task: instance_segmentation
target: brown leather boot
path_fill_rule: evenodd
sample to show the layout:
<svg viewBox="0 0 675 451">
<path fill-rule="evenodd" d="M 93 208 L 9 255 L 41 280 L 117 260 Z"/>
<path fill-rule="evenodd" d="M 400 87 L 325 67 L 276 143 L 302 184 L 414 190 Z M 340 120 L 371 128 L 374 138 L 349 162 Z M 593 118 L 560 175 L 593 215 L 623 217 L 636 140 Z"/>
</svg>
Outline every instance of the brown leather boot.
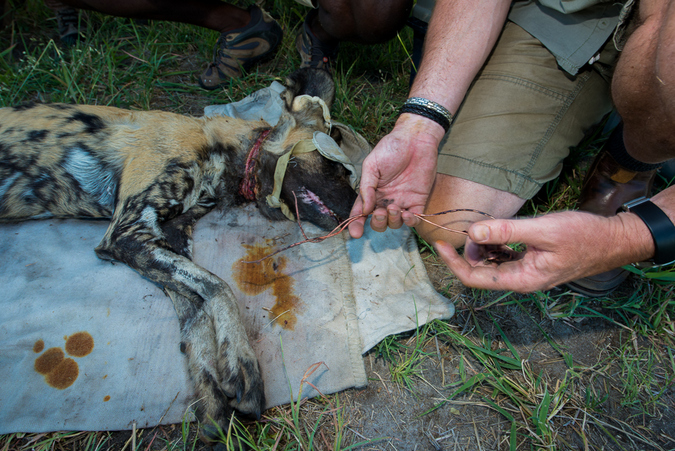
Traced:
<svg viewBox="0 0 675 451">
<path fill-rule="evenodd" d="M 653 170 L 641 172 L 633 171 L 622 167 L 604 148 L 596 157 L 586 176 L 578 202 L 578 209 L 584 211 L 607 217 L 615 215 L 617 211 L 624 203 L 650 194 L 657 171 Z"/>
<path fill-rule="evenodd" d="M 609 149 L 613 146 L 621 146 L 624 154 L 622 133 L 624 128 L 620 125 L 613 132 L 604 148 L 599 152 L 586 175 L 578 203 L 578 210 L 584 211 L 607 217 L 615 215 L 620 207 L 626 202 L 644 196 L 649 197 L 657 172 L 657 168 L 644 171 L 635 171 L 622 166 L 610 153 Z M 620 267 L 607 272 L 573 281 L 566 284 L 568 288 L 578 293 L 592 297 L 600 297 L 606 295 L 619 286 L 628 277 L 628 272 Z"/>
</svg>

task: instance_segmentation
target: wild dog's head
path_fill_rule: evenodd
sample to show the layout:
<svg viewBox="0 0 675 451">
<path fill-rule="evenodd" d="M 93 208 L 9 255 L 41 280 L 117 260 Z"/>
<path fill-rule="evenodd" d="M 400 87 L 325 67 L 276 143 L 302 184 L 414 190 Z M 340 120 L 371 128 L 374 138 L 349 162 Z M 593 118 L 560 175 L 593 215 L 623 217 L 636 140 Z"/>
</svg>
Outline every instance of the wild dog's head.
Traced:
<svg viewBox="0 0 675 451">
<path fill-rule="evenodd" d="M 287 88 L 281 95 L 286 109 L 278 123 L 266 138 L 259 159 L 258 188 L 257 197 L 259 206 L 264 215 L 272 219 L 295 218 L 297 208 L 301 221 L 307 221 L 325 229 L 331 229 L 348 217 L 356 197 L 355 184 L 356 176 L 353 169 L 339 147 L 341 139 L 339 131 L 332 129 L 329 113 L 335 90 L 332 78 L 326 71 L 315 69 L 302 69 L 292 74 L 287 80 Z"/>
</svg>

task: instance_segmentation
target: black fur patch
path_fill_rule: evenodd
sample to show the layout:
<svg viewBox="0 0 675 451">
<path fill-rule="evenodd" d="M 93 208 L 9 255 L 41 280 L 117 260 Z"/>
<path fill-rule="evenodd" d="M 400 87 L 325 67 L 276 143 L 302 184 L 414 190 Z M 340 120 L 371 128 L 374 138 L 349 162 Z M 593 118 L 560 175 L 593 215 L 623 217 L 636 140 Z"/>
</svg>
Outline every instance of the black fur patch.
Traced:
<svg viewBox="0 0 675 451">
<path fill-rule="evenodd" d="M 104 122 L 97 116 L 85 113 L 78 111 L 69 118 L 68 122 L 78 121 L 82 123 L 85 127 L 84 132 L 88 134 L 95 134 L 99 132 L 106 127 L 105 126 Z"/>
<path fill-rule="evenodd" d="M 45 139 L 45 137 L 49 134 L 49 130 L 43 130 L 34 130 L 29 132 L 27 137 L 25 141 L 28 142 L 40 142 Z"/>
<path fill-rule="evenodd" d="M 19 112 L 26 111 L 35 107 L 37 105 L 36 104 L 32 102 L 20 105 L 18 105 L 11 108 L 16 112 Z"/>
<path fill-rule="evenodd" d="M 70 110 L 74 108 L 72 105 L 64 104 L 48 104 L 47 106 L 54 109 L 59 110 Z"/>
</svg>

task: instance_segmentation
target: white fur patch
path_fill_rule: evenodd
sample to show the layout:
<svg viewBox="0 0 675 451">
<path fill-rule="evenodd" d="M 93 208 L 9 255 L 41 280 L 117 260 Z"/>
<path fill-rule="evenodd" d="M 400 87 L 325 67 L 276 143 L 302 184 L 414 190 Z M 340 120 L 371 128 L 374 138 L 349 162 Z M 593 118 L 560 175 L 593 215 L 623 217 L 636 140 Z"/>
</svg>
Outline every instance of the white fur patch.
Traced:
<svg viewBox="0 0 675 451">
<path fill-rule="evenodd" d="M 293 100 L 292 107 L 292 111 L 300 111 L 307 108 L 311 108 L 313 103 L 318 103 L 322 107 L 323 117 L 326 126 L 330 129 L 331 121 L 329 109 L 324 100 L 318 97 L 306 95 L 296 96 Z"/>
<path fill-rule="evenodd" d="M 157 213 L 153 207 L 147 206 L 142 210 L 142 212 L 138 222 L 142 223 L 146 225 L 148 229 L 152 230 L 153 235 L 159 238 L 165 237 L 159 225 L 158 220 Z"/>
<path fill-rule="evenodd" d="M 212 154 L 207 161 L 204 162 L 202 167 L 194 165 L 188 169 L 188 173 L 194 182 L 194 187 L 192 191 L 187 194 L 183 200 L 183 214 L 191 208 L 205 195 L 212 198 L 216 197 L 215 189 L 220 182 L 225 166 L 225 156 L 217 154 Z"/>
<path fill-rule="evenodd" d="M 113 172 L 103 168 L 100 161 L 84 150 L 78 147 L 73 147 L 68 150 L 68 156 L 64 164 L 64 169 L 74 177 L 80 185 L 82 190 L 95 197 L 98 198 L 98 202 L 101 206 L 112 210 L 114 206 L 115 193 L 117 189 Z"/>
<path fill-rule="evenodd" d="M 31 219 L 37 220 L 40 219 L 47 219 L 52 218 L 55 216 L 50 212 L 45 212 L 40 214 L 32 216 Z"/>
</svg>

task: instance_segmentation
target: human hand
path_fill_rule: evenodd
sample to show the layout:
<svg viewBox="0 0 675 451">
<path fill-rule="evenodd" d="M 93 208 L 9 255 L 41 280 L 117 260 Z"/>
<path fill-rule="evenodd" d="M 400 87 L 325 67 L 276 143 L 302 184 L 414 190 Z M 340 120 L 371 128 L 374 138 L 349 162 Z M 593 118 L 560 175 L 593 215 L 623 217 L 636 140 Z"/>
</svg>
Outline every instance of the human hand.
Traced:
<svg viewBox="0 0 675 451">
<path fill-rule="evenodd" d="M 374 230 L 382 232 L 388 227 L 399 228 L 404 224 L 413 227 L 419 222 L 413 213 L 422 213 L 436 175 L 437 150 L 444 133 L 443 127 L 425 117 L 409 114 L 402 114 L 391 133 L 383 138 L 364 161 L 360 185 L 360 194 L 352 209 L 351 216 L 372 214 L 371 226 Z M 362 237 L 366 216 L 349 224 L 350 235 L 354 238 Z"/>
<path fill-rule="evenodd" d="M 453 246 L 440 241 L 435 244 L 435 248 L 453 273 L 467 286 L 485 289 L 527 292 L 549 289 L 569 281 L 596 274 L 636 261 L 646 260 L 653 255 L 654 249 L 650 233 L 642 221 L 634 214 L 624 213 L 608 218 L 582 212 L 562 212 L 529 219 L 483 221 L 472 225 L 469 229 L 464 258 L 458 255 Z M 495 247 L 521 242 L 527 249 L 513 260 L 502 263 L 491 262 L 487 258 Z"/>
</svg>

